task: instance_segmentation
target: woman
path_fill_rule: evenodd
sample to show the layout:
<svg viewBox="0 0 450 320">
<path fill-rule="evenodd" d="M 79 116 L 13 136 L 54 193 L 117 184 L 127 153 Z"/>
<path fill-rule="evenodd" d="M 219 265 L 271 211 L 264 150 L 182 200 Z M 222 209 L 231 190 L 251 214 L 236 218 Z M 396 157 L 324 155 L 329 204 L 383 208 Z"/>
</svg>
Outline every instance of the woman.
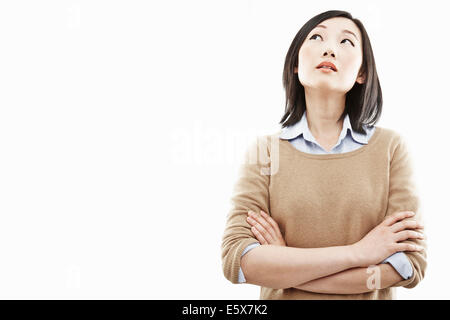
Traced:
<svg viewBox="0 0 450 320">
<path fill-rule="evenodd" d="M 413 288 L 423 279 L 426 267 L 426 250 L 419 201 L 413 180 L 412 168 L 407 146 L 403 138 L 393 130 L 375 126 L 381 114 L 382 106 L 382 95 L 369 38 L 362 23 L 344 11 L 327 11 L 314 17 L 299 30 L 288 51 L 284 67 L 283 80 L 287 101 L 281 131 L 258 139 L 246 152 L 246 161 L 240 169 L 222 242 L 222 263 L 225 277 L 233 283 L 245 282 L 261 286 L 260 299 L 395 299 L 395 287 Z"/>
</svg>

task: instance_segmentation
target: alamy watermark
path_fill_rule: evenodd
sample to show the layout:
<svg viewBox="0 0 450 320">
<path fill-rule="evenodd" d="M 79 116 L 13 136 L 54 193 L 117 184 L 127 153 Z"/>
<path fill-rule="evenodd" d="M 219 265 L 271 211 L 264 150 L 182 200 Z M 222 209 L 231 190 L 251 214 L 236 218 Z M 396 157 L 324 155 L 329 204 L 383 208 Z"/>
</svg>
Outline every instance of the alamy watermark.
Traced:
<svg viewBox="0 0 450 320">
<path fill-rule="evenodd" d="M 229 128 L 224 130 L 216 128 L 203 126 L 200 121 L 194 121 L 191 128 L 175 128 L 171 133 L 170 147 L 171 155 L 171 163 L 175 165 L 240 165 L 244 163 L 251 164 L 257 164 L 260 168 L 261 175 L 273 175 L 278 171 L 279 165 L 279 137 L 275 134 L 261 134 L 253 129 L 240 130 Z"/>
<path fill-rule="evenodd" d="M 368 278 L 366 282 L 366 285 L 369 290 L 372 290 L 377 289 L 377 290 L 381 289 L 381 269 L 379 266 L 375 265 L 370 265 L 366 270 L 366 274 L 371 274 Z"/>
</svg>

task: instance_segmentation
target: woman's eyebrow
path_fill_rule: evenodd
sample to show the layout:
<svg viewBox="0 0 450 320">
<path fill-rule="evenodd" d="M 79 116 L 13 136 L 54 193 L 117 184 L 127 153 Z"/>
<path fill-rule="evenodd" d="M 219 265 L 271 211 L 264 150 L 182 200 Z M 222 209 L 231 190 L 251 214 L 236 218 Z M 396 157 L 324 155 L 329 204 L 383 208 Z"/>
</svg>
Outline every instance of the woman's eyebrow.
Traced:
<svg viewBox="0 0 450 320">
<path fill-rule="evenodd" d="M 356 35 L 352 31 L 345 29 L 341 31 L 343 32 L 341 33 L 348 33 L 354 36 L 356 39 L 357 40 L 359 41 Z M 321 28 L 326 28 L 324 29 L 328 28 L 324 25 L 318 25 L 313 29 L 320 27 Z"/>
</svg>

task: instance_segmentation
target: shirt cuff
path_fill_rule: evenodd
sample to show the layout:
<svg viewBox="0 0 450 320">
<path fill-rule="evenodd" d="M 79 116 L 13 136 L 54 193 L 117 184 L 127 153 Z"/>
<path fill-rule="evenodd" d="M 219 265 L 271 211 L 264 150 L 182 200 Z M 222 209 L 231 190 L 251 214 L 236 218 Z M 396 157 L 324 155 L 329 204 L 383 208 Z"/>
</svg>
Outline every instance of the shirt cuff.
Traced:
<svg viewBox="0 0 450 320">
<path fill-rule="evenodd" d="M 258 241 L 257 243 L 253 243 L 247 246 L 244 250 L 241 256 L 241 257 L 246 253 L 252 249 L 260 245 L 260 244 Z M 238 281 L 239 283 L 243 283 L 247 281 L 246 280 L 243 273 L 241 266 L 239 269 L 238 277 Z"/>
<path fill-rule="evenodd" d="M 390 263 L 396 270 L 405 280 L 410 278 L 413 274 L 413 269 L 411 264 L 409 260 L 404 252 L 397 252 L 392 255 L 384 260 L 383 261 L 382 263 Z"/>
</svg>

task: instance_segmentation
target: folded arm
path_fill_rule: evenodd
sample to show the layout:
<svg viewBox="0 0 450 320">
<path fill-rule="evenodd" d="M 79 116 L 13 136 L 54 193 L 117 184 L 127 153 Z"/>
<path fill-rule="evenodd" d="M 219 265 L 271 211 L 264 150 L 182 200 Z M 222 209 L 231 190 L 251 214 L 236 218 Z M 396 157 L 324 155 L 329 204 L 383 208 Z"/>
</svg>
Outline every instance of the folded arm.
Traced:
<svg viewBox="0 0 450 320">
<path fill-rule="evenodd" d="M 317 293 L 336 294 L 356 294 L 363 293 L 390 287 L 403 280 L 399 273 L 389 264 L 380 264 L 373 267 L 359 267 L 350 269 L 331 275 L 317 279 L 295 287 L 294 288 Z"/>
<path fill-rule="evenodd" d="M 357 266 L 358 262 L 350 246 L 338 246 L 318 248 L 299 248 L 269 245 L 263 245 L 254 248 L 245 254 L 241 259 L 241 266 L 247 282 L 265 287 L 280 289 L 289 288 L 301 283 L 305 283 L 312 280 L 340 272 Z"/>
</svg>

